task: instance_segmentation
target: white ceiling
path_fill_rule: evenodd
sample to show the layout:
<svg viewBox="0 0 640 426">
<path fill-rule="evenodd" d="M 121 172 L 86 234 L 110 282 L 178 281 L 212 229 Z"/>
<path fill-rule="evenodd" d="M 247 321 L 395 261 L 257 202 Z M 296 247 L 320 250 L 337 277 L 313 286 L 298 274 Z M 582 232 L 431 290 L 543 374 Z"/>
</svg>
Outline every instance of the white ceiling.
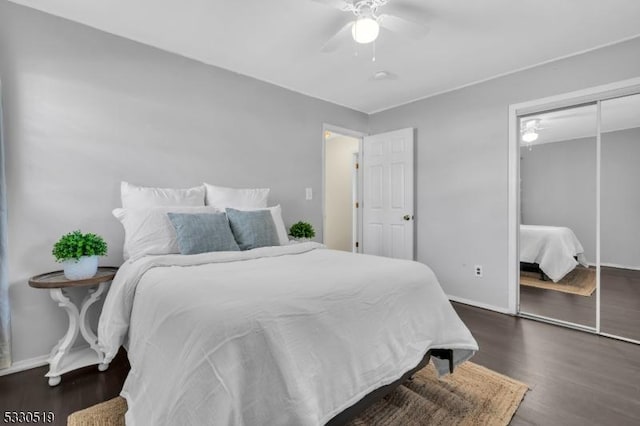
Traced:
<svg viewBox="0 0 640 426">
<path fill-rule="evenodd" d="M 391 0 L 380 12 L 399 11 L 431 26 L 431 34 L 420 40 L 409 40 L 383 29 L 376 44 L 377 62 L 371 62 L 370 45 L 359 49 L 359 56 L 354 56 L 354 43 L 347 38 L 343 47 L 333 53 L 320 53 L 323 43 L 338 29 L 352 18 L 349 14 L 310 0 L 92 0 L 12 0 L 12 1 L 175 53 L 361 111 L 371 113 L 561 57 L 640 35 L 640 0 Z M 388 70 L 394 78 L 376 82 L 372 77 L 374 72 Z"/>
</svg>

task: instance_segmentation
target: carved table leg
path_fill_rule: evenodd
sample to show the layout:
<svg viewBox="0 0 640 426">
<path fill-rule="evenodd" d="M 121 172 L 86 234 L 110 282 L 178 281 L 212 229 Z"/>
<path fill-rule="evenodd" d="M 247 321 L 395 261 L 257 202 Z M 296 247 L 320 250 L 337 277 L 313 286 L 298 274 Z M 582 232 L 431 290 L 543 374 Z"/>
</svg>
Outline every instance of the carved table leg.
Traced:
<svg viewBox="0 0 640 426">
<path fill-rule="evenodd" d="M 52 299 L 67 312 L 69 319 L 69 328 L 64 336 L 52 350 L 49 360 L 50 369 L 46 375 L 49 379 L 49 386 L 55 386 L 61 382 L 61 374 L 72 369 L 97 363 L 99 371 L 105 371 L 109 364 L 104 362 L 104 354 L 99 350 L 97 337 L 90 327 L 88 313 L 91 306 L 98 301 L 106 288 L 108 282 L 104 282 L 95 287 L 89 289 L 87 295 L 82 302 L 79 311 L 77 306 L 68 298 L 63 288 L 56 288 L 50 289 Z M 95 353 L 95 357 L 83 355 L 83 360 L 68 360 L 66 367 L 63 362 L 78 337 L 79 333 Z"/>
<path fill-rule="evenodd" d="M 87 295 L 83 301 L 81 306 L 80 317 L 80 323 L 79 321 L 81 335 L 84 339 L 96 353 L 99 366 L 99 371 L 104 371 L 108 368 L 109 364 L 104 362 L 104 355 L 98 346 L 98 341 L 97 337 L 90 327 L 88 313 L 89 308 L 100 299 L 106 287 L 107 283 L 103 281 L 97 288 L 93 288 L 89 290 Z"/>
<path fill-rule="evenodd" d="M 66 356 L 76 339 L 79 331 L 79 313 L 77 308 L 65 294 L 61 288 L 50 289 L 51 298 L 58 303 L 58 305 L 64 309 L 68 315 L 69 319 L 69 327 L 65 335 L 54 348 L 49 362 L 50 368 L 47 377 L 49 377 L 49 386 L 57 386 L 60 382 L 61 378 L 58 372 L 61 368 L 62 359 Z"/>
</svg>

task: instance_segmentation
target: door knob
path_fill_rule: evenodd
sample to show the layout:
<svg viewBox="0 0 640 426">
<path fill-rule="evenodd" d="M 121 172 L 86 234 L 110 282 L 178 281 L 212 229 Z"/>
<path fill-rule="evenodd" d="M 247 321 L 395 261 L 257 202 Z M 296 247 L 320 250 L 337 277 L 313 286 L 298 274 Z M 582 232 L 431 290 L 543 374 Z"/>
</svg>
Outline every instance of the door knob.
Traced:
<svg viewBox="0 0 640 426">
<path fill-rule="evenodd" d="M 403 220 L 407 221 L 411 220 L 411 216 L 409 215 L 404 215 L 403 218 Z"/>
</svg>

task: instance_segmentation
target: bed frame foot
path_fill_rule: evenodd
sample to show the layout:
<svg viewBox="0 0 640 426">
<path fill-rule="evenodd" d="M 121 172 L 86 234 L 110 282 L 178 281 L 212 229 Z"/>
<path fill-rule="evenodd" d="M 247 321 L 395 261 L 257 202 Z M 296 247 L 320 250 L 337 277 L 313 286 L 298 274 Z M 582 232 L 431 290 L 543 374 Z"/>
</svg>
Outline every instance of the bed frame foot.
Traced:
<svg viewBox="0 0 640 426">
<path fill-rule="evenodd" d="M 431 352 L 431 356 L 435 357 L 442 360 L 448 360 L 449 366 L 449 374 L 453 374 L 454 370 L 453 357 L 453 350 L 449 349 L 432 349 Z"/>
</svg>

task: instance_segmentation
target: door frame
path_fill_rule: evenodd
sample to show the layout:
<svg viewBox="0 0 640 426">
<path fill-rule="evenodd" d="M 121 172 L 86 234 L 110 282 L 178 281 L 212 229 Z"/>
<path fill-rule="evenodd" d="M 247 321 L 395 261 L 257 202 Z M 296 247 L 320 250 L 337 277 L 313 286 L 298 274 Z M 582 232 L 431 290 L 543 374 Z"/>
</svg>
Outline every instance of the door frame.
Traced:
<svg viewBox="0 0 640 426">
<path fill-rule="evenodd" d="M 351 181 L 352 189 L 352 205 L 355 206 L 357 202 L 357 207 L 352 207 L 352 244 L 354 240 L 359 244 L 353 244 L 352 251 L 354 253 L 360 253 L 362 248 L 360 233 L 360 229 L 362 221 L 361 216 L 362 209 L 360 208 L 361 204 L 361 196 L 362 196 L 360 187 L 361 183 L 361 171 L 360 167 L 362 150 L 362 145 L 363 139 L 361 138 L 358 152 L 352 154 L 352 177 Z"/>
<path fill-rule="evenodd" d="M 518 117 L 550 110 L 571 107 L 586 103 L 596 102 L 598 106 L 598 157 L 600 142 L 600 102 L 609 99 L 636 94 L 640 93 L 640 77 L 548 97 L 511 105 L 509 107 L 508 181 L 508 303 L 509 314 L 520 315 L 519 268 L 520 183 L 520 143 Z M 598 273 L 597 281 L 596 298 L 597 311 L 595 328 L 587 327 L 583 330 L 623 340 L 630 340 L 600 332 L 600 285 Z M 530 315 L 521 315 L 528 317 L 565 326 L 571 326 L 573 324 L 558 320 Z M 598 199 L 597 214 L 597 238 L 599 239 L 600 212 Z M 598 269 L 600 261 L 599 256 L 600 248 L 598 243 L 596 261 Z M 597 198 L 599 199 L 600 188 L 598 179 L 597 188 Z M 599 172 L 599 160 L 597 174 Z"/>
<path fill-rule="evenodd" d="M 322 172 L 321 176 L 322 182 L 322 242 L 325 243 L 326 215 L 326 189 L 325 185 L 326 161 L 326 140 L 325 135 L 327 131 L 359 139 L 358 146 L 358 163 L 362 164 L 363 137 L 370 135 L 367 133 L 323 122 L 321 135 L 322 139 Z M 362 237 L 362 209 L 355 209 L 355 206 L 351 206 L 353 210 L 357 210 L 354 216 L 357 222 L 355 230 L 357 241 L 361 241 Z M 363 184 L 362 173 L 357 173 L 357 192 L 360 197 L 363 192 Z M 355 252 L 360 252 L 362 248 L 361 244 Z M 361 205 L 363 200 L 359 200 Z"/>
</svg>

